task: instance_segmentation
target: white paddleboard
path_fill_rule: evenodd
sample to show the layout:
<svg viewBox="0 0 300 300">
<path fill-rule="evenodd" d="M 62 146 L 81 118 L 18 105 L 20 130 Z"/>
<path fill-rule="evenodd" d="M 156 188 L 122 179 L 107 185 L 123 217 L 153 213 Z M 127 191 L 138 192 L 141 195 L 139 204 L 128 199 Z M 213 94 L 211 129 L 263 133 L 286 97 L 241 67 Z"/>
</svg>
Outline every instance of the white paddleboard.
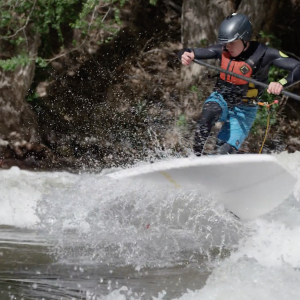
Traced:
<svg viewBox="0 0 300 300">
<path fill-rule="evenodd" d="M 126 178 L 138 179 L 146 183 L 148 182 L 162 185 L 168 188 L 176 189 L 180 188 L 197 190 L 201 193 L 208 193 L 214 195 L 218 201 L 222 203 L 224 207 L 242 219 L 249 220 L 256 218 L 270 211 L 281 203 L 291 194 L 296 183 L 296 178 L 292 173 L 279 163 L 275 157 L 269 155 L 247 154 L 241 155 L 227 155 L 203 157 L 178 158 L 146 165 L 139 166 L 108 174 L 109 177 L 119 180 Z"/>
</svg>

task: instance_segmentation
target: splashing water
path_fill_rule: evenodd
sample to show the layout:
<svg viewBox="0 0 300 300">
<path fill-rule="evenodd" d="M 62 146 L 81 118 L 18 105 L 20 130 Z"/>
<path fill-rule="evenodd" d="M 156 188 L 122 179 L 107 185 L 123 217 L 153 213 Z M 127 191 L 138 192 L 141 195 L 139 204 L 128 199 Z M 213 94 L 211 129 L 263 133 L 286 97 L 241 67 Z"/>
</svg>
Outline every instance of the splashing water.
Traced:
<svg viewBox="0 0 300 300">
<path fill-rule="evenodd" d="M 204 255 L 209 257 L 211 252 L 224 249 L 228 251 L 236 244 L 244 229 L 239 222 L 227 214 L 222 207 L 208 197 L 201 197 L 192 191 L 187 192 L 181 191 L 170 192 L 154 186 L 146 186 L 138 181 L 125 180 L 120 183 L 102 176 L 88 175 L 81 175 L 79 180 L 71 187 L 63 192 L 55 191 L 50 195 L 43 198 L 38 207 L 38 215 L 42 221 L 40 225 L 50 231 L 50 235 L 61 236 L 58 240 L 59 248 L 57 253 L 66 259 L 70 259 L 69 248 L 73 254 L 74 247 L 80 247 L 85 249 L 82 257 L 76 259 L 92 259 L 91 263 L 96 261 L 124 265 L 133 265 L 141 267 L 159 267 L 196 260 Z"/>
<path fill-rule="evenodd" d="M 265 216 L 250 222 L 244 223 L 235 219 L 217 202 L 208 195 L 200 195 L 191 190 L 186 191 L 180 190 L 168 191 L 156 186 L 146 185 L 136 180 L 114 181 L 104 175 L 112 170 L 106 170 L 100 173 L 74 175 L 66 173 L 32 173 L 13 168 L 7 171 L 0 171 L 0 196 L 1 202 L 0 223 L 14 229 L 0 229 L 0 261 L 5 261 L 6 252 L 1 247 L 2 243 L 16 243 L 20 240 L 36 250 L 42 239 L 47 245 L 47 253 L 53 258 L 53 262 L 47 262 L 47 270 L 65 270 L 54 277 L 59 283 L 49 295 L 45 286 L 49 285 L 48 273 L 39 269 L 40 275 L 34 275 L 30 282 L 30 299 L 180 299 L 184 300 L 203 299 L 264 299 L 268 300 L 297 299 L 300 292 L 300 257 L 299 253 L 300 207 L 298 200 L 300 193 L 300 180 L 296 186 L 294 192 L 285 202 Z M 282 153 L 276 157 L 300 177 L 300 153 L 292 154 Z M 31 232 L 24 232 L 25 228 L 36 231 L 39 237 L 33 237 Z M 2 274 L 0 269 L 0 288 Z M 3 237 L 6 231 L 10 234 Z"/>
</svg>

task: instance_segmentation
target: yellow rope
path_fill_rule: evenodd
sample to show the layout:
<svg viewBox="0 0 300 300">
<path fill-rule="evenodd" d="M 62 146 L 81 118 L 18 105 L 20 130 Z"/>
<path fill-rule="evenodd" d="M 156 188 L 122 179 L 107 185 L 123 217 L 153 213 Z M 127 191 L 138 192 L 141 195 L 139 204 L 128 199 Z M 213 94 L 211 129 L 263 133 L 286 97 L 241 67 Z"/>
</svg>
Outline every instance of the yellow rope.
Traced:
<svg viewBox="0 0 300 300">
<path fill-rule="evenodd" d="M 270 118 L 270 114 L 269 107 L 267 107 L 268 111 L 267 127 L 265 132 L 265 136 L 259 152 L 259 154 L 261 154 L 266 140 L 269 128 Z"/>
<path fill-rule="evenodd" d="M 274 102 L 273 103 L 261 102 L 256 103 L 261 106 L 265 106 L 267 108 L 268 112 L 267 127 L 265 132 L 265 136 L 261 147 L 259 153 L 260 154 L 262 153 L 263 147 L 265 143 L 267 136 L 269 128 L 270 120 L 270 107 L 275 104 L 278 104 L 279 102 L 278 100 L 274 100 Z"/>
</svg>

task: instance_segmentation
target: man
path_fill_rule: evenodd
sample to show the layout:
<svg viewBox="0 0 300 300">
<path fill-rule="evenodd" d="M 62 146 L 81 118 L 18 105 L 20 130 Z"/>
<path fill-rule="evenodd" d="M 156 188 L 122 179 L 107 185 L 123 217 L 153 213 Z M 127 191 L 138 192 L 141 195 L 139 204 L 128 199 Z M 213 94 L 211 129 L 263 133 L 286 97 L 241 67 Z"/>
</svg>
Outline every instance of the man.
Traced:
<svg viewBox="0 0 300 300">
<path fill-rule="evenodd" d="M 218 44 L 204 48 L 184 49 L 180 51 L 179 56 L 183 65 L 188 65 L 195 59 L 220 59 L 222 69 L 230 71 L 249 78 L 253 78 L 261 82 L 267 83 L 269 70 L 271 65 L 290 71 L 289 76 L 276 82 L 271 82 L 268 87 L 267 91 L 272 94 L 279 95 L 283 89 L 295 82 L 300 80 L 300 62 L 275 49 L 266 46 L 256 41 L 250 41 L 252 33 L 252 25 L 246 15 L 233 13 L 222 22 L 219 29 Z M 207 139 L 209 136 L 212 128 L 217 121 L 225 122 L 218 136 L 220 146 L 218 150 L 218 154 L 226 154 L 235 153 L 240 147 L 248 135 L 256 116 L 258 107 L 256 101 L 262 94 L 263 88 L 254 86 L 253 84 L 221 72 L 214 88 L 214 92 L 205 101 L 195 134 L 194 145 L 194 151 L 197 156 L 201 156 Z"/>
</svg>

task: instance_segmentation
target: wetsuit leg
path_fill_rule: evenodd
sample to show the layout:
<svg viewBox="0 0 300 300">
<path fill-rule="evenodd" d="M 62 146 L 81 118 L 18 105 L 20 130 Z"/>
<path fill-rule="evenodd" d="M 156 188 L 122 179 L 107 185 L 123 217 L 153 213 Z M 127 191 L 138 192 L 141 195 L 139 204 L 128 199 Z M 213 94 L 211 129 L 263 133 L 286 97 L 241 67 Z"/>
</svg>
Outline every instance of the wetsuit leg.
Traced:
<svg viewBox="0 0 300 300">
<path fill-rule="evenodd" d="M 209 101 L 211 102 L 206 102 L 203 107 L 202 111 L 195 134 L 194 140 L 194 144 L 193 148 L 195 155 L 200 156 L 201 156 L 207 139 L 209 137 L 211 130 L 214 125 L 220 118 L 222 114 L 222 109 L 220 105 L 216 102 L 214 101 Z"/>
</svg>

